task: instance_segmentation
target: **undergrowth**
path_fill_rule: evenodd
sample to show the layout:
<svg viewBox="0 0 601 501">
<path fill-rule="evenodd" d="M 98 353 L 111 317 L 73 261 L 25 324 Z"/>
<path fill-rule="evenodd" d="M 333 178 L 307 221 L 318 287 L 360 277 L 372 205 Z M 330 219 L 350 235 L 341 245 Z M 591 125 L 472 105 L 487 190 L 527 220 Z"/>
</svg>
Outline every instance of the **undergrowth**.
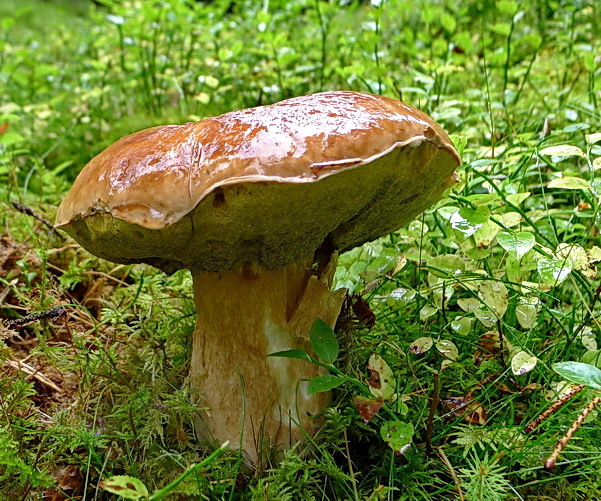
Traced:
<svg viewBox="0 0 601 501">
<path fill-rule="evenodd" d="M 120 474 L 142 481 L 151 495 L 168 486 L 171 499 L 467 499 L 599 499 L 601 449 L 595 411 L 584 421 L 551 472 L 542 468 L 546 457 L 595 392 L 586 388 L 529 435 L 523 428 L 569 388 L 551 368 L 555 362 L 580 361 L 599 366 L 599 211 L 601 155 L 601 47 L 595 32 L 601 12 L 594 1 L 472 0 L 460 3 L 389 0 L 367 2 L 283 1 L 48 2 L 11 0 L 0 5 L 0 195 L 1 213 L 0 264 L 1 363 L 0 394 L 0 499 L 117 499 L 101 483 Z M 350 89 L 390 95 L 422 109 L 449 130 L 462 155 L 461 180 L 437 205 L 402 230 L 340 256 L 336 284 L 349 290 L 349 298 L 337 328 L 341 351 L 334 365 L 341 380 L 318 435 L 307 445 L 296 447 L 262 473 L 251 472 L 233 451 L 225 451 L 195 469 L 217 446 L 196 441 L 186 377 L 194 319 L 190 276 L 183 271 L 169 277 L 145 266 L 116 266 L 94 258 L 47 224 L 78 171 L 92 156 L 123 135 L 160 123 L 176 123 L 327 89 Z M 386 395 L 371 392 L 368 379 L 375 360 L 392 381 Z M 390 423 L 410 424 L 414 432 L 402 452 L 390 438 Z M 372 406 L 380 396 L 385 410 Z"/>
</svg>

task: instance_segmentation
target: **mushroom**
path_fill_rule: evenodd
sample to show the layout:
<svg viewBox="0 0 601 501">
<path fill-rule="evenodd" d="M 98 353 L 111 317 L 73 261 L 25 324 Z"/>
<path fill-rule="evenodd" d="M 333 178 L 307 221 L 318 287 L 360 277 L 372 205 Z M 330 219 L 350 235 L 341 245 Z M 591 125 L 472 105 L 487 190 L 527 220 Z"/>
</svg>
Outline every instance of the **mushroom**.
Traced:
<svg viewBox="0 0 601 501">
<path fill-rule="evenodd" d="M 271 353 L 291 349 L 311 351 L 308 332 L 316 317 L 334 326 L 346 292 L 330 290 L 337 254 L 398 229 L 436 201 L 456 180 L 454 172 L 461 160 L 447 134 L 428 115 L 396 100 L 359 92 L 334 91 L 293 98 L 271 105 L 235 111 L 194 123 L 154 127 L 122 138 L 98 155 L 82 170 L 58 210 L 56 224 L 94 255 L 119 263 L 146 263 L 170 273 L 184 267 L 192 272 L 197 319 L 190 364 L 190 387 L 200 409 L 197 430 L 202 437 L 241 445 L 251 462 L 257 463 L 266 444 L 287 447 L 315 428 L 315 417 L 328 403 L 328 394 L 308 394 L 307 381 L 323 370 L 305 361 L 266 356 Z"/>
</svg>

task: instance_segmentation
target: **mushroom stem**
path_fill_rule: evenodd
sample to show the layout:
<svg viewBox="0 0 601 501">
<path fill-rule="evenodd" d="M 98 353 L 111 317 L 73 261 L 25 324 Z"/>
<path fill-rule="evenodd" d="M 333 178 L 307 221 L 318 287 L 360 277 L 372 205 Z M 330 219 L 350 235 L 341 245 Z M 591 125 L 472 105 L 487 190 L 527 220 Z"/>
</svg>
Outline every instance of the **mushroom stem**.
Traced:
<svg viewBox="0 0 601 501">
<path fill-rule="evenodd" d="M 330 285 L 336 263 L 333 258 L 320 274 L 311 273 L 312 255 L 277 270 L 235 270 L 217 273 L 201 272 L 193 274 L 197 319 L 191 363 L 191 381 L 192 395 L 201 410 L 196 430 L 205 438 L 239 444 L 253 464 L 260 466 L 266 458 L 264 454 L 269 445 L 287 448 L 303 437 L 303 431 L 310 434 L 315 426 L 314 418 L 328 403 L 329 395 L 323 393 L 308 395 L 306 381 L 322 373 L 321 368 L 306 361 L 280 357 L 266 357 L 271 353 L 293 349 L 302 349 L 310 353 L 309 333 L 312 322 L 318 317 L 333 326 L 339 314 L 345 291 L 330 291 Z"/>
</svg>

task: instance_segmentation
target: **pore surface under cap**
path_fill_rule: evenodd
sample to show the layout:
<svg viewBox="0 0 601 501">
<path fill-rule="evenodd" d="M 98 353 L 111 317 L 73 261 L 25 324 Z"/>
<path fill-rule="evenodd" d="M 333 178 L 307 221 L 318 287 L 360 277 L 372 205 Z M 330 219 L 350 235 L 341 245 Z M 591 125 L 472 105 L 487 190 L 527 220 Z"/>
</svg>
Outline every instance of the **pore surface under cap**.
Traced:
<svg viewBox="0 0 601 501">
<path fill-rule="evenodd" d="M 312 253 L 327 237 L 331 246 L 344 250 L 398 228 L 431 204 L 450 183 L 459 158 L 446 133 L 426 115 L 396 100 L 368 94 L 343 91 L 322 93 L 287 100 L 273 105 L 241 110 L 195 123 L 147 129 L 121 139 L 97 156 L 83 169 L 59 209 L 56 222 L 95 255 L 117 262 L 146 262 L 170 270 L 183 266 L 212 271 L 227 269 L 252 261 L 272 269 Z"/>
</svg>

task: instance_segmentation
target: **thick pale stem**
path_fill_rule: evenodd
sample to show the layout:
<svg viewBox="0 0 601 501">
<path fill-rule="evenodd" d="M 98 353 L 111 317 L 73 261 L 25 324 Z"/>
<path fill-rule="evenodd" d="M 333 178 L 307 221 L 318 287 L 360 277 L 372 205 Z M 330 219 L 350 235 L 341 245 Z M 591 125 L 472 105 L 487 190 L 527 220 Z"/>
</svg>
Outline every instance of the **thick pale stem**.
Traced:
<svg viewBox="0 0 601 501">
<path fill-rule="evenodd" d="M 191 383 L 193 395 L 202 410 L 198 430 L 203 437 L 220 441 L 230 440 L 231 448 L 240 445 L 251 462 L 260 465 L 265 451 L 273 444 L 285 449 L 303 437 L 303 431 L 311 434 L 316 424 L 311 417 L 319 413 L 327 404 L 329 395 L 323 393 L 308 395 L 306 381 L 322 373 L 320 368 L 306 361 L 277 357 L 266 357 L 270 353 L 293 349 L 304 349 L 310 353 L 309 332 L 312 322 L 318 317 L 333 326 L 339 314 L 345 291 L 332 292 L 329 287 L 334 267 L 333 261 L 319 277 L 311 273 L 312 259 L 307 258 L 279 270 L 251 270 L 194 274 L 194 292 L 198 318 L 194 335 L 191 368 Z"/>
</svg>

